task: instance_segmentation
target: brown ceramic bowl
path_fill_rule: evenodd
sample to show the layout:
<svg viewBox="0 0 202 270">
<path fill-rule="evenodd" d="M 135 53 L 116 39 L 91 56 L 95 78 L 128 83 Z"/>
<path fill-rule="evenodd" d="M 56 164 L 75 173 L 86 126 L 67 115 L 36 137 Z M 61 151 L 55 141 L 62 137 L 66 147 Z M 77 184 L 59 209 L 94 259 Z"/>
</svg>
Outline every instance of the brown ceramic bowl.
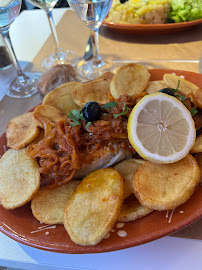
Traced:
<svg viewBox="0 0 202 270">
<path fill-rule="evenodd" d="M 202 23 L 202 19 L 201 19 L 193 21 L 178 23 L 156 24 L 141 24 L 137 25 L 133 24 L 123 24 L 107 22 L 108 21 L 103 21 L 102 25 L 114 31 L 119 33 L 132 34 L 153 34 L 151 35 L 158 34 L 165 34 L 177 32 L 189 29 L 193 27 Z"/>
<path fill-rule="evenodd" d="M 79 246 L 73 243 L 62 225 L 57 225 L 56 228 L 50 226 L 44 228 L 45 224 L 42 224 L 33 217 L 30 207 L 30 203 L 17 209 L 9 211 L 0 206 L 0 231 L 9 237 L 19 242 L 33 247 L 50 251 L 65 253 L 96 253 L 113 251 L 140 245 L 167 235 L 172 233 L 186 226 L 200 218 L 202 215 L 202 187 L 198 186 L 191 198 L 184 204 L 172 211 L 154 211 L 147 216 L 133 222 L 125 223 L 124 228 L 118 229 L 115 225 L 113 233 L 111 231 L 109 238 L 102 240 L 98 245 L 90 247 Z M 161 70 L 150 70 L 151 76 L 151 80 L 161 80 L 164 73 L 170 73 L 174 72 L 178 75 L 184 75 L 186 79 L 202 87 L 202 75 L 190 72 L 170 70 Z M 5 132 L 0 139 L 0 156 L 4 153 L 6 142 Z M 118 230 L 124 230 L 127 234 L 126 238 L 118 236 Z"/>
</svg>

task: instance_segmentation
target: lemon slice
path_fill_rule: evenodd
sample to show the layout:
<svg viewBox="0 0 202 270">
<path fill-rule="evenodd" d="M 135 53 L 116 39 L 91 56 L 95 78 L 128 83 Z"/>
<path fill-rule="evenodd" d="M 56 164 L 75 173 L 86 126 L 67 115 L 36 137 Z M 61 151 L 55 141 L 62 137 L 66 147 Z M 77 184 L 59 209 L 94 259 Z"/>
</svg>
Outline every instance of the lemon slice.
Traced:
<svg viewBox="0 0 202 270">
<path fill-rule="evenodd" d="M 128 136 L 131 144 L 140 156 L 153 162 L 162 163 L 173 163 L 185 157 L 189 152 L 195 142 L 196 134 L 195 125 L 190 112 L 177 98 L 161 93 L 154 93 L 156 94 L 147 95 L 139 101 L 133 109 L 129 117 L 128 124 Z"/>
</svg>

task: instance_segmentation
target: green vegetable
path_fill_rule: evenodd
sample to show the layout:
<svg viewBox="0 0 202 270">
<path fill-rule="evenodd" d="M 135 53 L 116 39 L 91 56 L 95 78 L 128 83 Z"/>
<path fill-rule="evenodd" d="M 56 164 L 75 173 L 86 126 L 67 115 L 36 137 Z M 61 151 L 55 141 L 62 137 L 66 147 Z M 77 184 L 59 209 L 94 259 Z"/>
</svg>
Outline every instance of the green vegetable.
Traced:
<svg viewBox="0 0 202 270">
<path fill-rule="evenodd" d="M 83 116 L 83 113 L 79 113 L 81 112 L 78 110 L 72 110 L 72 113 L 70 110 L 68 113 L 68 118 L 72 120 L 72 122 L 68 123 L 73 127 L 79 125 L 81 125 L 80 120 L 85 120 Z"/>
<path fill-rule="evenodd" d="M 180 98 L 180 100 L 184 102 L 186 99 L 186 97 L 182 95 L 178 94 L 175 95 L 175 96 Z"/>
<path fill-rule="evenodd" d="M 92 122 L 88 122 L 85 127 L 87 130 L 89 128 Z"/>
<path fill-rule="evenodd" d="M 199 112 L 194 108 L 191 108 L 190 111 L 191 115 L 193 116 Z"/>
<path fill-rule="evenodd" d="M 107 110 L 112 110 L 110 109 L 114 107 L 118 104 L 116 102 L 112 101 L 108 103 L 106 103 L 103 107 Z"/>
<path fill-rule="evenodd" d="M 171 7 L 169 16 L 168 21 L 183 22 L 196 20 L 202 18 L 202 0 L 170 0 Z"/>
<path fill-rule="evenodd" d="M 123 111 L 119 114 L 114 114 L 114 117 L 117 118 L 119 117 L 117 116 L 126 115 L 126 113 L 131 109 L 129 108 L 128 107 L 125 103 L 123 103 L 124 105 Z"/>
</svg>

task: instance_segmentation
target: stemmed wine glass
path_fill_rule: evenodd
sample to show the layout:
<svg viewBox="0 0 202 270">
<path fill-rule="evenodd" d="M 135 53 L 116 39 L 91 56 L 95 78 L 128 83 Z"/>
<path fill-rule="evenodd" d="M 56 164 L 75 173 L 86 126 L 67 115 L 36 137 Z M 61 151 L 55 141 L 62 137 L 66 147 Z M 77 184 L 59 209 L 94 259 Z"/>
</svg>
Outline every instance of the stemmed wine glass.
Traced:
<svg viewBox="0 0 202 270">
<path fill-rule="evenodd" d="M 93 79 L 100 75 L 104 72 L 112 68 L 112 63 L 103 61 L 99 53 L 99 29 L 103 21 L 107 15 L 112 4 L 112 0 L 66 0 L 70 6 L 82 21 L 87 25 L 90 30 L 92 42 L 93 50 L 93 56 L 91 60 L 85 62 L 83 61 L 77 64 L 77 69 L 78 73 L 83 77 L 89 79 Z"/>
<path fill-rule="evenodd" d="M 52 11 L 58 0 L 26 0 L 29 2 L 39 8 L 43 9 L 45 12 L 47 16 L 55 46 L 55 54 L 53 54 L 49 56 L 42 61 L 42 65 L 45 69 L 49 69 L 58 64 L 63 64 L 67 63 L 72 65 L 73 66 L 77 64 L 79 59 L 78 55 L 74 52 L 69 50 L 63 51 L 60 47 L 58 38 L 54 22 L 53 17 Z"/>
<path fill-rule="evenodd" d="M 7 89 L 5 89 L 5 94 L 10 97 L 17 98 L 24 98 L 29 97 L 37 93 L 37 88 L 38 78 L 39 78 L 41 74 L 37 73 L 33 73 L 29 72 L 23 73 L 17 59 L 13 49 L 9 34 L 9 30 L 10 26 L 15 19 L 18 15 L 20 11 L 22 0 L 3 0 L 5 1 L 0 1 L 0 33 L 2 36 L 4 40 L 11 58 L 15 67 L 17 71 L 17 78 L 14 79 L 11 83 Z"/>
</svg>

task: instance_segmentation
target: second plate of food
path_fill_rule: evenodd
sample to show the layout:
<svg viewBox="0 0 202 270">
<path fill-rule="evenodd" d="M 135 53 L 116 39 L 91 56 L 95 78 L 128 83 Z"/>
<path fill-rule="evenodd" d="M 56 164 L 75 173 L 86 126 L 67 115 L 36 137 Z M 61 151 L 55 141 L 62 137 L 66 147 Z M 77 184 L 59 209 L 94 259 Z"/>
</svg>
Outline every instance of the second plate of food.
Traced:
<svg viewBox="0 0 202 270">
<path fill-rule="evenodd" d="M 124 24 L 109 22 L 105 20 L 102 24 L 103 26 L 108 28 L 114 31 L 119 33 L 132 34 L 164 34 L 173 33 L 185 30 L 190 29 L 198 25 L 202 24 L 202 19 L 200 19 L 195 21 L 176 23 L 154 24 Z"/>
</svg>

